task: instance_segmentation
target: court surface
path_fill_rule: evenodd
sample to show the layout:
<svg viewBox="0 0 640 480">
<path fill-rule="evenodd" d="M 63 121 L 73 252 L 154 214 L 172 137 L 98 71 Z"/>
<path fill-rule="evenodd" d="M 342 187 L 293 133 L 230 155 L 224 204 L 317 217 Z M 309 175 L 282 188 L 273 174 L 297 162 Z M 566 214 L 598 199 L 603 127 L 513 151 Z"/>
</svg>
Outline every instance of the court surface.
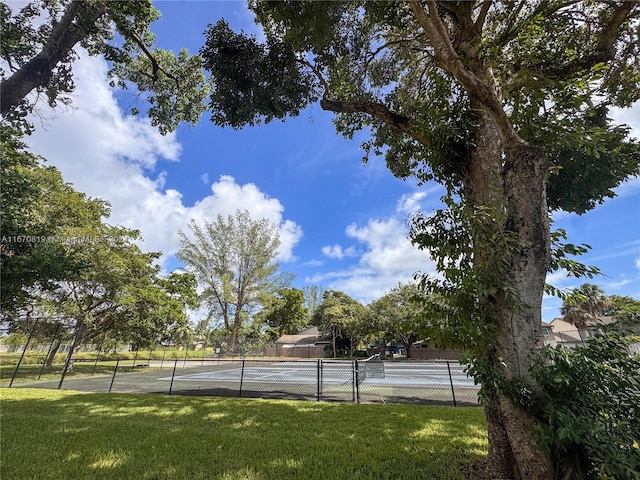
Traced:
<svg viewBox="0 0 640 480">
<path fill-rule="evenodd" d="M 181 375 L 176 372 L 172 382 L 240 382 L 241 378 L 244 383 L 276 383 L 317 384 L 319 374 L 323 384 L 342 384 L 352 382 L 355 371 L 352 362 L 331 363 L 325 360 L 319 370 L 317 362 L 278 362 L 269 364 L 245 366 L 234 364 L 228 368 Z M 451 378 L 446 362 L 424 362 L 400 363 L 384 362 L 384 378 L 379 378 L 369 373 L 359 383 L 363 385 L 420 387 L 425 386 L 445 386 L 474 387 L 473 379 L 468 377 L 463 371 L 464 367 L 457 363 L 449 363 Z M 359 372 L 365 372 L 366 362 L 359 362 Z M 171 381 L 171 376 L 158 378 L 163 381 Z"/>
</svg>

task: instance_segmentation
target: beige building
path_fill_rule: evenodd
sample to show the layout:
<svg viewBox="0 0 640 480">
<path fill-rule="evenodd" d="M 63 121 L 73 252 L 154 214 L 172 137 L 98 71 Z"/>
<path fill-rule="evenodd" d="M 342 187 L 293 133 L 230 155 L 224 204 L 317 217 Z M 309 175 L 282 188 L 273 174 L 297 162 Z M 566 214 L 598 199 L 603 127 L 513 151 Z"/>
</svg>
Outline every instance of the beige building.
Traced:
<svg viewBox="0 0 640 480">
<path fill-rule="evenodd" d="M 610 324 L 614 322 L 613 317 L 597 317 L 597 320 L 590 320 L 586 321 L 585 325 L 579 327 L 566 321 L 562 318 L 555 318 L 550 323 L 542 322 L 542 332 L 544 339 L 546 345 L 555 346 L 559 344 L 567 349 L 571 349 L 577 346 L 584 346 L 584 341 L 595 335 L 602 326 Z"/>
</svg>

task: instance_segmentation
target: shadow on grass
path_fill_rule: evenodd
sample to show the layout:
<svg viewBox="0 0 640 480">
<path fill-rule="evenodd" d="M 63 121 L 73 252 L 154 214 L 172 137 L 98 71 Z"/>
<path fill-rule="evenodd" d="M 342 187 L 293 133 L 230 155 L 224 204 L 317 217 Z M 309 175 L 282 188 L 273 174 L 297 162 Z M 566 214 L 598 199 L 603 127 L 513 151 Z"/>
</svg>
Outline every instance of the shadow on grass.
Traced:
<svg viewBox="0 0 640 480">
<path fill-rule="evenodd" d="M 468 466 L 482 461 L 486 454 L 486 427 L 481 409 L 396 405 L 362 405 L 238 399 L 181 397 L 158 395 L 90 394 L 41 390 L 13 389 L 2 391 L 2 420 L 1 453 L 3 478 L 84 479 L 100 478 L 261 480 L 390 479 L 466 479 Z"/>
</svg>

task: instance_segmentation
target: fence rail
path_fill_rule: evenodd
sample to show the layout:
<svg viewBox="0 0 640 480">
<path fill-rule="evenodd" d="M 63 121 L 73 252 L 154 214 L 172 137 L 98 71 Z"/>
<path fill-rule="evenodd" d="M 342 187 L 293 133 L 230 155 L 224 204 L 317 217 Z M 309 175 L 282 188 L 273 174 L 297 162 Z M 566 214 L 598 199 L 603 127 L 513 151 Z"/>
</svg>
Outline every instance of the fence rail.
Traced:
<svg viewBox="0 0 640 480">
<path fill-rule="evenodd" d="M 41 380 L 25 375 L 12 387 L 60 388 L 96 392 L 151 393 L 222 396 L 364 403 L 396 403 L 466 405 L 477 405 L 477 387 L 458 362 L 444 361 L 384 361 L 316 359 L 312 360 L 271 360 L 211 358 L 191 359 L 186 358 L 169 360 L 127 359 L 98 363 L 92 360 L 75 360 L 74 371 L 63 378 Z"/>
</svg>

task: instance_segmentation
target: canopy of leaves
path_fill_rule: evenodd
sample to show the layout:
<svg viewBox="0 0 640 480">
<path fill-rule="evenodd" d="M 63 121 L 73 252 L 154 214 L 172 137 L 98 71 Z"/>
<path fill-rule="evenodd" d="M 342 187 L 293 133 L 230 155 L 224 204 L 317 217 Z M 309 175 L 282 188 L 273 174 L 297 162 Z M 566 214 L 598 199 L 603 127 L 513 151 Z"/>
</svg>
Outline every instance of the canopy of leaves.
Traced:
<svg viewBox="0 0 640 480">
<path fill-rule="evenodd" d="M 608 304 L 602 313 L 606 316 L 610 316 L 621 322 L 624 325 L 636 326 L 636 330 L 640 325 L 640 300 L 625 296 L 612 295 L 608 297 Z M 640 333 L 638 330 L 636 333 Z"/>
<path fill-rule="evenodd" d="M 276 295 L 269 298 L 265 301 L 264 309 L 259 313 L 258 317 L 268 325 L 268 334 L 274 340 L 283 335 L 290 334 L 296 334 L 306 326 L 308 319 L 308 315 L 307 310 L 304 305 L 305 299 L 302 290 L 291 288 L 287 288 L 279 291 Z"/>
<path fill-rule="evenodd" d="M 58 283 L 57 288 L 46 295 L 58 313 L 76 322 L 75 331 L 80 330 L 78 345 L 91 343 L 106 332 L 112 337 L 131 340 L 138 344 L 148 344 L 156 339 L 173 322 L 185 322 L 185 305 L 195 294 L 195 280 L 190 274 L 184 277 L 174 276 L 164 279 L 160 277 L 160 267 L 154 264 L 159 253 L 143 253 L 135 243 L 140 238 L 137 231 L 102 224 L 97 228 L 85 229 L 84 240 L 72 243 L 67 247 L 73 257 L 80 260 L 84 267 L 77 277 Z"/>
<path fill-rule="evenodd" d="M 274 37 L 269 38 L 266 45 L 259 44 L 255 38 L 235 34 L 223 19 L 216 24 L 209 27 L 205 44 L 200 52 L 204 59 L 204 66 L 210 71 L 213 90 L 211 94 L 209 107 L 212 112 L 212 121 L 219 125 L 237 128 L 246 125 L 254 125 L 262 120 L 267 123 L 276 118 L 282 119 L 289 114 L 297 115 L 303 108 L 316 99 L 313 93 L 313 79 L 311 75 L 299 69 L 297 57 L 291 47 Z"/>
<path fill-rule="evenodd" d="M 412 283 L 406 283 L 395 286 L 386 294 L 370 303 L 366 308 L 366 316 L 362 328 L 368 339 L 384 344 L 393 340 L 402 341 L 409 349 L 414 342 L 421 339 L 424 332 L 420 315 L 424 306 L 419 297 L 420 292 L 417 285 Z"/>
<path fill-rule="evenodd" d="M 305 306 L 307 310 L 309 318 L 313 315 L 318 306 L 321 304 L 324 291 L 325 290 L 317 285 L 307 285 L 309 286 L 304 286 L 302 290 L 304 295 L 305 301 Z"/>
<path fill-rule="evenodd" d="M 109 205 L 102 200 L 89 198 L 64 182 L 60 173 L 56 168 L 43 166 L 44 160 L 29 153 L 16 132 L 10 129 L 2 128 L 0 209 L 2 213 L 1 222 L 1 299 L 3 311 L 16 310 L 27 303 L 35 290 L 56 288 L 54 282 L 75 277 L 86 264 L 74 255 L 64 244 L 79 238 L 84 238 L 84 234 L 100 225 L 103 218 L 109 216 Z"/>
<path fill-rule="evenodd" d="M 422 181 L 436 179 L 454 190 L 461 187 L 470 150 L 474 147 L 475 116 L 467 90 L 434 60 L 434 54 L 408 2 L 381 1 L 289 2 L 257 1 L 250 4 L 266 34 L 266 44 L 259 44 L 255 37 L 233 33 L 223 21 L 208 29 L 208 44 L 200 51 L 216 85 L 210 106 L 214 123 L 238 127 L 296 114 L 322 92 L 321 107 L 336 113 L 336 129 L 351 138 L 358 129 L 369 128 L 373 137 L 363 145 L 366 152 L 385 154 L 390 170 L 399 177 L 415 176 Z M 539 2 L 442 2 L 437 6 L 457 54 L 468 69 L 490 68 L 501 91 L 503 105 L 511 123 L 525 140 L 546 147 L 555 174 L 549 177 L 549 208 L 581 213 L 604 201 L 625 178 L 640 173 L 640 151 L 637 142 L 629 142 L 627 128 L 613 126 L 606 116 L 609 105 L 627 107 L 640 98 L 637 82 L 640 74 L 637 20 L 640 8 L 608 2 Z M 270 55 L 288 58 L 281 64 L 269 61 Z"/>
<path fill-rule="evenodd" d="M 72 101 L 68 94 L 74 90 L 73 63 L 78 57 L 75 47 L 81 46 L 91 55 L 103 55 L 112 65 L 113 85 L 125 87 L 132 82 L 151 104 L 147 114 L 163 134 L 174 128 L 182 121 L 197 123 L 204 108 L 203 101 L 209 91 L 202 71 L 200 58 L 189 56 L 185 49 L 176 56 L 173 52 L 154 49 L 155 36 L 149 30 L 149 25 L 160 16 L 150 0 L 136 0 L 124 2 L 98 1 L 46 0 L 30 2 L 19 10 L 4 2 L 0 3 L 0 56 L 4 62 L 0 70 L 2 95 L 1 110 L 5 121 L 27 132 L 33 129 L 26 117 L 35 109 L 38 96 L 44 96 L 52 108 L 58 103 L 68 104 Z M 28 96 L 33 91 L 37 96 Z"/>
</svg>

